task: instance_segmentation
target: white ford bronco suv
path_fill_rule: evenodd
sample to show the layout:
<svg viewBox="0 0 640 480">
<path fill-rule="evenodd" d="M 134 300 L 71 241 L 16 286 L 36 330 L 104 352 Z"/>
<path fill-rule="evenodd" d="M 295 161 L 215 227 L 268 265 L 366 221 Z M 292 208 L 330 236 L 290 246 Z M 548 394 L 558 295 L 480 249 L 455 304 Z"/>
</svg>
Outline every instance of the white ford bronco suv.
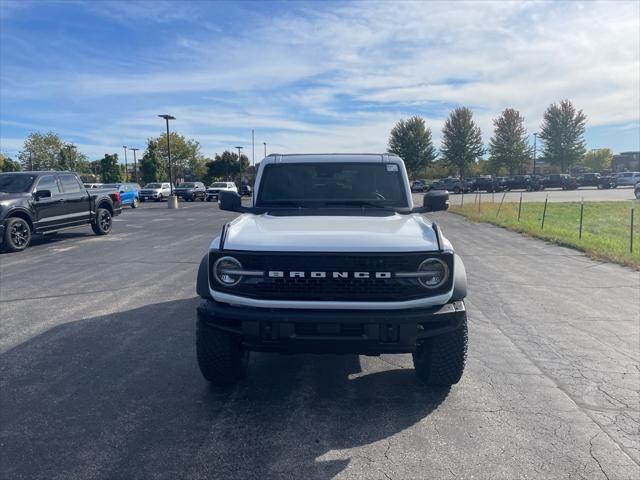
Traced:
<svg viewBox="0 0 640 480">
<path fill-rule="evenodd" d="M 269 155 L 259 165 L 251 207 L 242 205 L 237 192 L 220 192 L 219 209 L 242 213 L 224 227 L 201 262 L 197 280 L 197 294 L 203 299 L 197 310 L 197 359 L 204 378 L 215 383 L 234 383 L 246 375 L 250 351 L 293 353 L 338 353 L 376 355 L 384 353 L 412 353 L 416 374 L 429 385 L 451 385 L 459 382 L 465 366 L 467 346 L 467 326 L 464 300 L 467 289 L 465 267 L 437 225 L 421 214 L 449 208 L 447 191 L 431 191 L 425 194 L 422 206 L 414 208 L 405 165 L 399 157 L 388 154 L 321 154 L 315 155 Z"/>
</svg>

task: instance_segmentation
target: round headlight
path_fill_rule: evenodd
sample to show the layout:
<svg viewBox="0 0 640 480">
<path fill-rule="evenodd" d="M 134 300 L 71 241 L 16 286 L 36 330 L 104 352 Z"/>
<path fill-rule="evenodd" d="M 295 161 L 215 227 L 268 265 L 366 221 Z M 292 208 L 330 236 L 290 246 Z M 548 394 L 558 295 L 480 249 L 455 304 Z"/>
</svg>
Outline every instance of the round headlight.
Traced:
<svg viewBox="0 0 640 480">
<path fill-rule="evenodd" d="M 446 263 L 439 259 L 432 258 L 426 260 L 421 263 L 418 269 L 419 276 L 418 279 L 421 285 L 426 288 L 433 289 L 440 287 L 446 282 L 449 276 L 449 269 Z"/>
<path fill-rule="evenodd" d="M 226 256 L 218 259 L 215 263 L 213 269 L 213 273 L 216 280 L 222 285 L 231 287 L 236 285 L 242 280 L 242 276 L 233 272 L 238 271 L 242 271 L 242 264 L 235 258 Z"/>
</svg>

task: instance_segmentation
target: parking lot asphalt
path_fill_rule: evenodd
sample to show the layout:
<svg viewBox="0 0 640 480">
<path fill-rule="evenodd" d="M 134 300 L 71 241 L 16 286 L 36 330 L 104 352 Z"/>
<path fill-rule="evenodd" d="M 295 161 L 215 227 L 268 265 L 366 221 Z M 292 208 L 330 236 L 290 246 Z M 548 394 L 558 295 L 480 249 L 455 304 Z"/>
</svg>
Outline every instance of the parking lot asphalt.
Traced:
<svg viewBox="0 0 640 480">
<path fill-rule="evenodd" d="M 576 190 L 548 189 L 536 192 L 516 191 L 506 192 L 505 198 L 504 202 L 518 202 L 521 194 L 524 202 L 544 202 L 547 197 L 550 202 L 579 202 L 583 199 L 585 202 L 618 201 L 630 201 L 635 199 L 634 193 L 634 189 L 630 187 L 621 187 L 614 189 L 601 189 L 584 187 Z M 458 194 L 450 194 L 450 205 L 459 205 L 462 203 L 473 203 L 477 193 L 473 192 L 462 195 Z M 481 192 L 482 197 L 481 202 L 500 202 L 503 196 L 502 192 L 497 192 L 493 194 L 485 192 Z M 414 193 L 414 203 L 421 204 L 422 193 Z"/>
<path fill-rule="evenodd" d="M 552 245 L 485 224 L 472 224 L 449 212 L 434 215 L 466 264 L 470 290 L 468 299 L 470 347 L 467 370 L 460 383 L 448 390 L 426 388 L 414 378 L 409 355 L 384 355 L 379 357 L 252 354 L 248 379 L 234 389 L 211 389 L 200 375 L 195 358 L 195 277 L 198 264 L 212 238 L 234 214 L 219 211 L 216 204 L 194 203 L 169 211 L 164 204 L 145 204 L 116 218 L 111 236 L 95 237 L 87 227 L 36 240 L 25 253 L 0 255 L 0 479 L 256 478 L 324 479 L 333 478 L 400 479 L 423 478 L 640 479 L 640 273 L 619 266 L 592 261 L 576 251 Z"/>
</svg>

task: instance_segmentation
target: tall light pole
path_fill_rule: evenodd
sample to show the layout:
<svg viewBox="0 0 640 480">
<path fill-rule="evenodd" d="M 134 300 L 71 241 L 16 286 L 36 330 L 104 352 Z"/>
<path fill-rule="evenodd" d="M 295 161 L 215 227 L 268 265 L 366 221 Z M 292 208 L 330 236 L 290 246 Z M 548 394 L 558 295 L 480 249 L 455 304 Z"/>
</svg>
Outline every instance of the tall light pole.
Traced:
<svg viewBox="0 0 640 480">
<path fill-rule="evenodd" d="M 77 149 L 78 148 L 74 145 L 72 144 L 68 144 L 64 146 L 67 148 L 68 152 L 68 159 L 69 161 L 67 166 L 71 169 L 75 169 L 73 165 L 71 163 L 71 153 L 72 151 Z"/>
<path fill-rule="evenodd" d="M 537 139 L 538 133 L 536 132 L 533 133 L 534 137 L 534 148 L 533 167 L 533 173 L 535 176 L 536 172 L 536 166 L 537 146 Z"/>
<path fill-rule="evenodd" d="M 264 148 L 264 156 L 266 159 L 267 153 L 267 143 L 265 142 L 263 142 Z"/>
<path fill-rule="evenodd" d="M 33 150 L 29 149 L 29 165 L 30 171 L 33 171 L 32 152 L 32 151 Z"/>
<path fill-rule="evenodd" d="M 124 147 L 123 145 L 125 160 L 125 182 L 129 181 L 128 180 L 128 173 L 127 154 L 127 148 L 129 148 L 125 145 Z"/>
<path fill-rule="evenodd" d="M 167 142 L 167 146 L 169 166 L 170 193 L 170 197 L 174 195 L 173 190 L 173 184 L 172 169 L 171 156 L 169 136 L 170 136 L 169 131 L 169 120 L 175 120 L 175 117 L 167 114 L 159 115 L 158 116 L 165 119 L 166 123 Z"/>
<path fill-rule="evenodd" d="M 252 129 L 252 167 L 255 163 L 255 144 L 254 129 Z"/>
<path fill-rule="evenodd" d="M 138 178 L 137 163 L 136 152 L 140 149 L 138 148 L 129 148 L 129 150 L 133 151 L 134 157 L 134 174 L 135 182 L 138 183 Z"/>
</svg>

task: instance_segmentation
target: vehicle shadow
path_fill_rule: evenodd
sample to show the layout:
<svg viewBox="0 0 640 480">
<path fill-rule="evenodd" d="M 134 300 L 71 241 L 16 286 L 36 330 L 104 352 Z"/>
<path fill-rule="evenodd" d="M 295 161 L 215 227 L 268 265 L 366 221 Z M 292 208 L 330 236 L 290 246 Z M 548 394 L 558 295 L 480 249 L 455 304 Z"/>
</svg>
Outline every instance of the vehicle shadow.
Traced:
<svg viewBox="0 0 640 480">
<path fill-rule="evenodd" d="M 251 361 L 249 379 L 232 388 L 209 387 L 198 371 L 194 349 L 196 298 L 148 305 L 140 308 L 57 326 L 0 355 L 1 426 L 0 477 L 5 478 L 272 478 L 331 478 L 346 468 L 353 456 L 348 452 L 336 452 L 382 441 L 424 419 L 447 397 L 448 389 L 430 390 L 418 382 L 410 369 L 386 370 L 372 373 L 360 372 L 359 356 L 290 356 L 255 354 Z M 380 461 L 384 461 L 385 444 L 380 446 Z"/>
</svg>

